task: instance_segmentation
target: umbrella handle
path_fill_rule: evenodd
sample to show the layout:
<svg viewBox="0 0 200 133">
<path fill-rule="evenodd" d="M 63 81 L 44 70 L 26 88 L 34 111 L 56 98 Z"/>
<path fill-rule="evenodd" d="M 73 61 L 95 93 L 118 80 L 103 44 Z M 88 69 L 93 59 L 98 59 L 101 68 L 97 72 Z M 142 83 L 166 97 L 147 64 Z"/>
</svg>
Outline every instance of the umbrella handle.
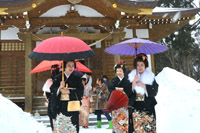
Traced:
<svg viewBox="0 0 200 133">
<path fill-rule="evenodd" d="M 62 81 L 64 81 L 64 61 L 62 61 Z"/>
<path fill-rule="evenodd" d="M 137 62 L 137 50 L 138 50 L 138 48 L 135 48 L 135 51 L 136 51 L 136 62 Z M 136 73 L 138 75 L 137 67 L 136 67 Z M 137 66 L 137 65 L 136 65 Z"/>
<path fill-rule="evenodd" d="M 62 81 L 64 81 L 64 61 L 62 61 Z M 66 87 L 63 88 L 66 89 L 68 88 L 68 84 L 66 84 Z"/>
</svg>

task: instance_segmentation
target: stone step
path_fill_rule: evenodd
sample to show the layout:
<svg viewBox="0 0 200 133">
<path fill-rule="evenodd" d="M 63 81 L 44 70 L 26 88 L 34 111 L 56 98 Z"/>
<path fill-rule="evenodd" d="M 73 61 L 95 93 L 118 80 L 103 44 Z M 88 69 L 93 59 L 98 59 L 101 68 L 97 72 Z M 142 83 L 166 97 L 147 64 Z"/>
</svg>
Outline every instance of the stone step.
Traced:
<svg viewBox="0 0 200 133">
<path fill-rule="evenodd" d="M 33 110 L 38 110 L 42 109 L 45 110 L 46 109 L 47 111 L 47 106 L 43 106 L 45 105 L 41 106 L 33 106 Z"/>
<path fill-rule="evenodd" d="M 36 110 L 32 110 L 32 114 L 34 115 L 37 111 L 40 115 L 47 115 L 47 109 L 38 109 Z"/>
<path fill-rule="evenodd" d="M 42 115 L 41 114 L 40 119 L 36 119 L 37 121 L 43 123 L 46 127 L 50 127 L 50 121 L 48 116 L 46 115 Z M 92 114 L 90 114 L 89 117 L 89 126 L 96 126 L 97 124 L 97 122 L 96 115 Z M 108 121 L 104 115 L 102 115 L 102 125 L 108 125 Z"/>
</svg>

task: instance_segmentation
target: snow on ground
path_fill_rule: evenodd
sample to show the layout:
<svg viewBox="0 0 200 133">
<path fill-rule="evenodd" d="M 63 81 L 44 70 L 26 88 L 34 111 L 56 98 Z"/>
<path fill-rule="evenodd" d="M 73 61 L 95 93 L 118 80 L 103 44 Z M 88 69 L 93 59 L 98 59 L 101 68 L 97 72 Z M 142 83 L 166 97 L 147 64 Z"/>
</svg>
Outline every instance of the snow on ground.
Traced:
<svg viewBox="0 0 200 133">
<path fill-rule="evenodd" d="M 4 97 L 0 94 L 0 132 L 3 133 L 46 133 L 46 129 L 44 125 L 40 123 L 37 122 L 29 113 L 23 112 L 21 108 L 20 108 L 15 104 L 11 101 Z"/>
<path fill-rule="evenodd" d="M 102 125 L 102 127 L 100 129 L 96 128 L 94 127 L 96 126 L 89 126 L 89 128 L 87 129 L 85 129 L 80 126 L 80 132 L 78 133 L 112 133 L 112 129 L 105 129 L 109 126 L 107 125 Z M 52 133 L 51 129 L 49 126 L 47 129 L 47 133 Z"/>
<path fill-rule="evenodd" d="M 91 126 L 87 129 L 80 128 L 80 133 L 112 133 L 112 129 L 105 129 L 108 128 L 108 125 L 102 125 L 102 128 L 98 129 L 94 127 L 96 126 Z"/>
<path fill-rule="evenodd" d="M 156 106 L 157 125 L 157 129 L 158 133 L 176 133 L 180 132 L 182 133 L 195 132 L 199 131 L 200 107 L 200 83 L 189 77 L 185 76 L 185 75 L 170 68 L 164 68 L 156 77 L 156 81 L 158 82 L 159 86 L 159 88 L 158 93 L 156 98 L 158 103 Z"/>
<path fill-rule="evenodd" d="M 185 76 L 185 75 L 170 68 L 165 68 L 156 76 L 156 80 L 159 85 L 159 89 L 156 98 L 158 102 L 156 106 L 157 124 L 157 133 L 186 133 L 191 132 L 191 133 L 199 131 L 200 107 L 200 84 L 193 79 L 189 77 Z M 29 114 L 24 112 L 18 107 L 9 100 L 5 98 L 0 94 L 0 132 L 5 133 L 47 133 L 45 132 L 51 133 L 50 127 L 46 129 L 43 125 L 39 123 Z M 107 130 L 108 125 L 103 125 L 101 129 L 97 129 L 93 126 L 90 126 L 89 129 L 84 129 L 80 127 L 80 133 L 111 133 L 113 130 Z"/>
</svg>

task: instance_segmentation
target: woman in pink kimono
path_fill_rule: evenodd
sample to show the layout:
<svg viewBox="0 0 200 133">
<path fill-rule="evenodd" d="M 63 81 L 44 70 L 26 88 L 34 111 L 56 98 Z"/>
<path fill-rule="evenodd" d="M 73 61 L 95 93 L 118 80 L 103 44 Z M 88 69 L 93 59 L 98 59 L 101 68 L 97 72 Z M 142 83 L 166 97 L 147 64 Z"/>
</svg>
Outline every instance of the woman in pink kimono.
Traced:
<svg viewBox="0 0 200 133">
<path fill-rule="evenodd" d="M 82 76 L 82 81 L 84 88 L 84 93 L 83 97 L 81 101 L 82 104 L 80 110 L 80 115 L 79 124 L 82 125 L 83 128 L 88 128 L 89 118 L 89 111 L 90 107 L 89 94 L 88 92 L 91 90 L 89 86 L 88 88 L 89 85 L 87 85 L 87 78 L 86 74 Z"/>
</svg>

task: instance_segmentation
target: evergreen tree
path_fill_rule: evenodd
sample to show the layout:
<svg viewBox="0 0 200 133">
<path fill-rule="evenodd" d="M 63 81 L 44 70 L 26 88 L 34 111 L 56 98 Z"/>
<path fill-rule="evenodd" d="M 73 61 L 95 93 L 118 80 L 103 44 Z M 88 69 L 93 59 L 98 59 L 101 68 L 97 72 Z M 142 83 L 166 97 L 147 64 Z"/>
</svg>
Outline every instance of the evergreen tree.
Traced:
<svg viewBox="0 0 200 133">
<path fill-rule="evenodd" d="M 198 81 L 200 81 L 200 74 L 199 76 L 200 70 L 200 58 L 199 60 L 200 54 L 200 45 L 196 42 L 194 37 L 192 37 L 192 34 L 198 29 L 198 25 L 194 26 L 194 25 L 187 24 L 178 31 L 170 35 L 169 35 L 161 41 L 163 45 L 167 45 L 169 49 L 166 52 L 155 55 L 155 57 L 156 73 L 161 72 L 162 68 L 167 66 L 177 70 L 197 80 Z M 190 0 L 184 0 L 186 1 L 180 0 L 160 0 L 159 3 L 160 6 L 167 7 L 182 8 L 186 8 L 193 7 L 192 5 L 192 1 Z"/>
</svg>

